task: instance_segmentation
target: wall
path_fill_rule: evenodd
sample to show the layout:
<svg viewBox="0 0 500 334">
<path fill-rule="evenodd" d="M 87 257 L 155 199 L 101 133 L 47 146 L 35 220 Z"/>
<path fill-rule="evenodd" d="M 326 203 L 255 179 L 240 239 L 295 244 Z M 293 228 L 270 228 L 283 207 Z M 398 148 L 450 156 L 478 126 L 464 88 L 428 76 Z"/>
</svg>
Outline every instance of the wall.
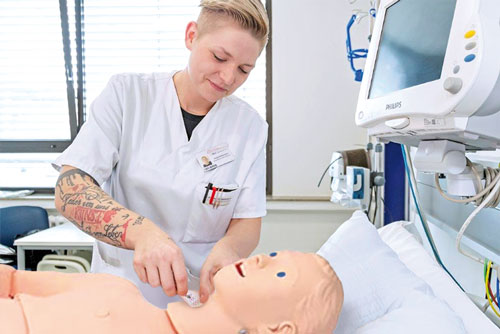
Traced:
<svg viewBox="0 0 500 334">
<path fill-rule="evenodd" d="M 353 211 L 352 209 L 340 209 L 328 202 L 323 201 L 309 202 L 304 201 L 298 202 L 292 202 L 272 201 L 267 204 L 268 212 L 267 216 L 263 218 L 261 236 L 259 244 L 253 254 L 268 253 L 272 251 L 287 250 L 291 250 L 305 252 L 316 252 L 339 226 L 345 221 L 349 219 Z"/>
<path fill-rule="evenodd" d="M 346 59 L 346 26 L 354 8 L 359 7 L 366 9 L 368 1 L 358 1 L 355 6 L 349 4 L 347 0 L 272 0 L 273 34 L 273 65 L 273 106 L 272 115 L 273 149 L 272 196 L 277 197 L 330 197 L 328 182 L 324 182 L 319 190 L 316 186 L 321 175 L 330 162 L 332 151 L 356 148 L 366 145 L 366 132 L 355 126 L 354 117 L 359 87 Z M 360 24 L 353 27 L 354 33 L 354 48 L 367 48 L 368 18 Z"/>
</svg>

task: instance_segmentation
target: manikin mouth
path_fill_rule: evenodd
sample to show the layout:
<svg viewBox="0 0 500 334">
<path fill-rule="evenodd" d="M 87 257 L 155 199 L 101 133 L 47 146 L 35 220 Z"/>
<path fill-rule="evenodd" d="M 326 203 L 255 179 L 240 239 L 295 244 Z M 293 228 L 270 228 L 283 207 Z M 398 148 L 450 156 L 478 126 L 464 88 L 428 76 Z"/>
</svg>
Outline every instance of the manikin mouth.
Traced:
<svg viewBox="0 0 500 334">
<path fill-rule="evenodd" d="M 242 266 L 243 266 L 243 262 L 240 262 L 235 265 L 237 271 L 241 277 L 245 277 Z"/>
</svg>

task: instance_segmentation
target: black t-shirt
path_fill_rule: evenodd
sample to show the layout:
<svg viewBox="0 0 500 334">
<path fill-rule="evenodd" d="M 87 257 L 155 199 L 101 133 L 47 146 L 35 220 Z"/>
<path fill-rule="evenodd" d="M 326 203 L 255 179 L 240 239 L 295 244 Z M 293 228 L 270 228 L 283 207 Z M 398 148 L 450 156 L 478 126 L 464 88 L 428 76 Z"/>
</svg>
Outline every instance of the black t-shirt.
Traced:
<svg viewBox="0 0 500 334">
<path fill-rule="evenodd" d="M 182 114 L 186 131 L 188 138 L 188 140 L 190 140 L 192 133 L 194 129 L 201 121 L 205 116 L 195 115 L 190 113 L 186 111 L 181 107 Z"/>
</svg>

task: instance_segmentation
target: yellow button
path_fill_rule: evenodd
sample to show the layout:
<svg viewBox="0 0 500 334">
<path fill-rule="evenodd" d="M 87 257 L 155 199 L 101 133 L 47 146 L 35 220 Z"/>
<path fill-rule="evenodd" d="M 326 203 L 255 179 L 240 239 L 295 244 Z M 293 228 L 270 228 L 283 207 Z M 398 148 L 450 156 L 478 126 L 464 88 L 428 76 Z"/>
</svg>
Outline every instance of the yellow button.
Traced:
<svg viewBox="0 0 500 334">
<path fill-rule="evenodd" d="M 475 30 L 471 30 L 467 32 L 466 31 L 465 38 L 469 38 L 473 37 L 476 33 L 476 31 Z"/>
</svg>

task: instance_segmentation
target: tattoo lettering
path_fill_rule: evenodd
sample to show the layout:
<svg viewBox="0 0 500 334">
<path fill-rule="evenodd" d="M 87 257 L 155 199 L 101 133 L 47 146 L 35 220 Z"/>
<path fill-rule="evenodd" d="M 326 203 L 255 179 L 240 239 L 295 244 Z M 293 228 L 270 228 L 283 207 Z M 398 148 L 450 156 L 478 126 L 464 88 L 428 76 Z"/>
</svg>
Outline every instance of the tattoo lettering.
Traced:
<svg viewBox="0 0 500 334">
<path fill-rule="evenodd" d="M 102 191 L 102 189 L 91 186 L 79 185 L 72 188 L 73 193 L 65 193 L 61 192 L 60 198 L 63 203 L 62 207 L 62 211 L 65 212 L 67 204 L 74 204 L 78 202 L 78 205 L 81 205 L 82 201 L 96 201 L 100 203 L 107 201 L 113 203 L 111 197 Z"/>
<path fill-rule="evenodd" d="M 129 217 L 132 215 L 126 209 L 122 207 L 100 188 L 98 183 L 89 174 L 77 169 L 73 169 L 59 175 L 56 186 L 60 203 L 60 209 L 64 216 L 86 233 L 100 240 L 119 247 L 124 247 L 127 235 L 128 226 L 143 224 L 144 217 L 140 216 L 136 219 Z M 124 209 L 123 215 L 118 213 Z"/>
<path fill-rule="evenodd" d="M 73 181 L 77 176 L 85 180 L 89 180 L 96 185 L 99 186 L 97 182 L 93 177 L 86 173 L 78 169 L 72 169 L 68 171 L 67 171 L 59 176 L 57 181 L 56 183 L 57 187 L 58 187 L 62 188 L 64 181 L 67 185 L 74 186 L 76 185 Z"/>
<path fill-rule="evenodd" d="M 75 220 L 83 222 L 87 224 L 96 225 L 101 225 L 102 222 L 109 223 L 114 216 L 116 215 L 116 211 L 109 211 L 99 210 L 82 207 L 77 206 L 73 211 L 73 216 Z"/>
<path fill-rule="evenodd" d="M 79 199 L 75 199 L 69 198 L 65 204 L 64 206 L 69 205 L 67 204 L 72 205 L 81 205 L 82 203 L 83 202 Z"/>
<path fill-rule="evenodd" d="M 116 246 L 122 246 L 125 241 L 127 228 L 128 228 L 128 222 L 123 225 L 113 224 L 109 224 L 104 226 L 104 232 L 92 232 L 88 233 L 96 238 L 101 239 L 109 239 L 110 243 Z M 119 229 L 123 227 L 123 231 Z"/>
<path fill-rule="evenodd" d="M 134 225 L 141 225 L 142 223 L 145 218 L 143 216 L 139 216 L 135 221 L 133 224 Z"/>
</svg>

